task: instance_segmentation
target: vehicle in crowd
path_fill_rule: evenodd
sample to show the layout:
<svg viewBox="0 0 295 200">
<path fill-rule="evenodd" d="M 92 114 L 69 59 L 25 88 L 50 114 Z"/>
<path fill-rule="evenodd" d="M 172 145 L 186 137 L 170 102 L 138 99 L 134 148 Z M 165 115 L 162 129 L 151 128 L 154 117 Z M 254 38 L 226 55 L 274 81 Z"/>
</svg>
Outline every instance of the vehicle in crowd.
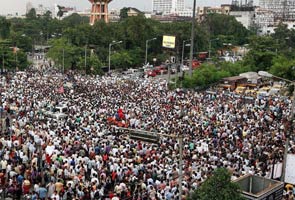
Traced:
<svg viewBox="0 0 295 200">
<path fill-rule="evenodd" d="M 153 70 L 149 70 L 145 72 L 145 75 L 148 77 L 153 77 L 157 76 L 157 73 Z"/>
<path fill-rule="evenodd" d="M 257 89 L 255 88 L 253 89 L 246 89 L 245 91 L 245 95 L 252 96 L 258 95 L 257 94 Z"/>
<path fill-rule="evenodd" d="M 205 61 L 209 56 L 209 52 L 199 52 L 198 57 L 199 60 L 201 61 Z"/>
<path fill-rule="evenodd" d="M 268 93 L 270 93 L 268 94 L 273 96 L 274 95 L 278 95 L 280 93 L 281 89 L 276 87 L 271 87 Z"/>
<path fill-rule="evenodd" d="M 185 65 L 181 66 L 181 71 L 189 71 L 189 67 L 190 66 Z"/>
<path fill-rule="evenodd" d="M 153 69 L 157 75 L 167 74 L 168 72 L 167 67 L 164 65 L 159 65 L 161 66 L 157 66 Z"/>
<path fill-rule="evenodd" d="M 260 88 L 257 93 L 257 97 L 260 98 L 267 97 L 271 94 L 269 94 L 270 87 L 266 86 L 261 88 Z"/>
<path fill-rule="evenodd" d="M 54 110 L 55 113 L 67 113 L 68 111 L 68 107 L 65 105 L 59 105 L 55 107 Z"/>
<path fill-rule="evenodd" d="M 235 90 L 236 93 L 238 94 L 242 94 L 246 91 L 246 87 L 242 86 L 238 86 Z"/>
<path fill-rule="evenodd" d="M 246 87 L 241 84 L 243 84 L 247 83 L 247 78 L 240 76 L 232 76 L 234 77 L 229 77 L 223 78 L 220 82 L 219 87 L 222 88 L 232 91 L 233 91 L 239 86 L 241 86 Z"/>
<path fill-rule="evenodd" d="M 193 60 L 192 63 L 192 70 L 194 70 L 200 67 L 201 66 L 201 62 L 198 60 Z"/>
<path fill-rule="evenodd" d="M 131 74 L 138 72 L 139 72 L 139 69 L 135 69 L 131 68 L 130 69 L 126 69 L 128 70 L 121 72 L 126 75 Z"/>
<path fill-rule="evenodd" d="M 48 117 L 54 121 L 58 122 L 64 120 L 68 117 L 66 114 L 62 113 L 54 113 L 50 116 Z"/>
</svg>

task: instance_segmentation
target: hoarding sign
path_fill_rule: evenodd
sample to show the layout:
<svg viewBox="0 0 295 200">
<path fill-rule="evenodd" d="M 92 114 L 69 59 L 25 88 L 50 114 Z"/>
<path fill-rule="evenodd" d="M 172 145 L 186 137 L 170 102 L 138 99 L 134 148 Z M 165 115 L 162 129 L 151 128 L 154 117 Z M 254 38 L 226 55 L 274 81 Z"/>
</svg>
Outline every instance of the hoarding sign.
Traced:
<svg viewBox="0 0 295 200">
<path fill-rule="evenodd" d="M 166 48 L 174 49 L 175 47 L 175 42 L 176 38 L 177 37 L 173 36 L 164 35 L 163 38 L 162 46 Z"/>
</svg>

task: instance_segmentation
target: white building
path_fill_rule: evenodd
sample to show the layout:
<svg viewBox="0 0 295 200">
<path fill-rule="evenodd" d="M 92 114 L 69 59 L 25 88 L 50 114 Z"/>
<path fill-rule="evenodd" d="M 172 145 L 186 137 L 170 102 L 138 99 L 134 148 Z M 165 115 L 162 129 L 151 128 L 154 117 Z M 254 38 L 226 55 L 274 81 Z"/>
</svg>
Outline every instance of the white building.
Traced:
<svg viewBox="0 0 295 200">
<path fill-rule="evenodd" d="M 264 9 L 274 12 L 275 21 L 294 21 L 295 19 L 295 1 L 293 0 L 259 0 L 259 6 Z"/>
<path fill-rule="evenodd" d="M 263 35 L 270 34 L 274 33 L 274 30 L 276 26 L 275 21 L 275 14 L 273 11 L 263 8 L 258 7 L 258 8 L 255 9 L 255 26 L 257 29 L 257 34 L 259 35 Z"/>
<path fill-rule="evenodd" d="M 162 13 L 164 15 L 175 14 L 177 12 L 185 9 L 184 0 L 153 0 L 152 4 L 153 12 L 156 13 Z"/>
<path fill-rule="evenodd" d="M 180 10 L 174 13 L 178 16 L 185 17 L 192 17 L 193 13 L 193 10 L 191 9 L 183 9 L 185 10 Z M 196 14 L 197 16 L 197 12 L 196 10 Z"/>
<path fill-rule="evenodd" d="M 38 7 L 35 8 L 36 12 L 37 17 L 38 16 L 42 16 L 47 12 L 49 11 L 49 13 L 50 11 L 52 15 L 53 11 L 53 8 L 47 7 L 45 7 L 41 4 L 39 4 Z"/>
<path fill-rule="evenodd" d="M 235 17 L 237 21 L 241 23 L 245 28 L 250 29 L 252 27 L 253 27 L 255 15 L 255 11 L 254 10 L 252 11 L 230 11 L 230 15 Z"/>
<path fill-rule="evenodd" d="M 295 29 L 295 22 L 294 21 L 290 21 L 288 22 L 284 22 L 282 23 L 286 24 L 288 29 Z"/>
</svg>

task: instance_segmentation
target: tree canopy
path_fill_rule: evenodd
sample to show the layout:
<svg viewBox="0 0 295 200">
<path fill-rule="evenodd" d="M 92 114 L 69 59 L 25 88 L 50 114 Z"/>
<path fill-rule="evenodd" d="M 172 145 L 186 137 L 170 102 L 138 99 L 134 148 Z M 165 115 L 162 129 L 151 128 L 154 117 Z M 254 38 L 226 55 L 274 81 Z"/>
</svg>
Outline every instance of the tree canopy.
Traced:
<svg viewBox="0 0 295 200">
<path fill-rule="evenodd" d="M 176 62 L 180 61 L 183 41 L 188 40 L 191 36 L 191 22 L 187 21 L 182 22 L 162 23 L 152 19 L 148 19 L 141 15 L 128 17 L 127 12 L 129 8 L 123 8 L 120 14 L 121 20 L 116 23 L 110 23 L 106 24 L 103 20 L 96 22 L 93 26 L 89 25 L 89 18 L 74 14 L 61 20 L 51 18 L 51 13 L 47 12 L 41 16 L 36 16 L 36 9 L 31 9 L 27 14 L 25 19 L 14 18 L 12 19 L 6 19 L 0 16 L 0 40 L 8 40 L 12 42 L 0 51 L 10 52 L 9 47 L 17 46 L 21 50 L 18 52 L 30 52 L 34 45 L 47 44 L 51 46 L 48 56 L 59 66 L 63 65 L 60 52 L 65 51 L 65 55 L 64 64 L 66 69 L 80 69 L 85 61 L 84 50 L 86 46 L 86 63 L 96 63 L 97 67 L 108 66 L 109 44 L 115 41 L 122 41 L 122 43 L 114 47 L 111 52 L 112 68 L 128 68 L 141 67 L 144 62 L 146 41 L 152 38 L 158 38 L 148 43 L 148 62 L 152 63 L 154 57 L 158 59 L 156 63 L 160 63 L 170 60 L 170 56 L 176 56 Z M 224 63 L 217 60 L 210 64 L 206 64 L 194 73 L 194 76 L 185 80 L 185 86 L 191 87 L 209 84 L 227 75 L 235 75 L 246 70 L 270 70 L 278 75 L 282 75 L 286 78 L 294 78 L 293 73 L 282 73 L 280 62 L 284 61 L 284 70 L 287 67 L 289 71 L 293 69 L 295 56 L 294 50 L 295 46 L 295 31 L 287 29 L 286 25 L 280 24 L 273 35 L 265 36 L 256 36 L 255 33 L 248 30 L 232 16 L 216 14 L 209 14 L 204 21 L 196 25 L 195 30 L 194 57 L 197 57 L 197 52 L 208 51 L 210 45 L 213 61 L 217 50 L 224 48 L 224 43 L 229 43 L 233 46 L 238 45 L 247 45 L 249 52 L 243 61 L 238 62 L 234 64 Z M 176 36 L 176 48 L 172 50 L 162 48 L 162 35 L 172 35 Z M 184 57 L 188 57 L 189 50 L 187 47 L 184 51 Z M 85 70 L 90 73 L 94 70 Z M 22 66 L 29 64 L 25 62 Z M 6 66 L 10 66 L 9 61 Z M 94 68 L 89 65 L 89 69 Z M 60 6 L 60 12 L 63 8 Z"/>
<path fill-rule="evenodd" d="M 214 172 L 212 176 L 210 177 L 203 183 L 201 185 L 188 199 L 189 200 L 209 200 L 207 199 L 214 200 L 242 200 L 244 199 L 241 195 L 239 191 L 239 187 L 235 183 L 231 182 L 231 176 L 229 172 L 226 168 L 217 168 Z"/>
</svg>

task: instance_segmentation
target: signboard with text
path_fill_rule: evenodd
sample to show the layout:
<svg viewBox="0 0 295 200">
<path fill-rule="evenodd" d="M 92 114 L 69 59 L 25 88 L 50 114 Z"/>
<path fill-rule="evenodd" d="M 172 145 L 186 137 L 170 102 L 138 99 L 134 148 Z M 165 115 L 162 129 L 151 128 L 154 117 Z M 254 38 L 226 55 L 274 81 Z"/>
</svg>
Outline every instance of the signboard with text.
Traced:
<svg viewBox="0 0 295 200">
<path fill-rule="evenodd" d="M 162 46 L 166 48 L 174 49 L 175 48 L 175 44 L 176 38 L 177 37 L 173 36 L 164 35 L 163 38 Z"/>
</svg>

